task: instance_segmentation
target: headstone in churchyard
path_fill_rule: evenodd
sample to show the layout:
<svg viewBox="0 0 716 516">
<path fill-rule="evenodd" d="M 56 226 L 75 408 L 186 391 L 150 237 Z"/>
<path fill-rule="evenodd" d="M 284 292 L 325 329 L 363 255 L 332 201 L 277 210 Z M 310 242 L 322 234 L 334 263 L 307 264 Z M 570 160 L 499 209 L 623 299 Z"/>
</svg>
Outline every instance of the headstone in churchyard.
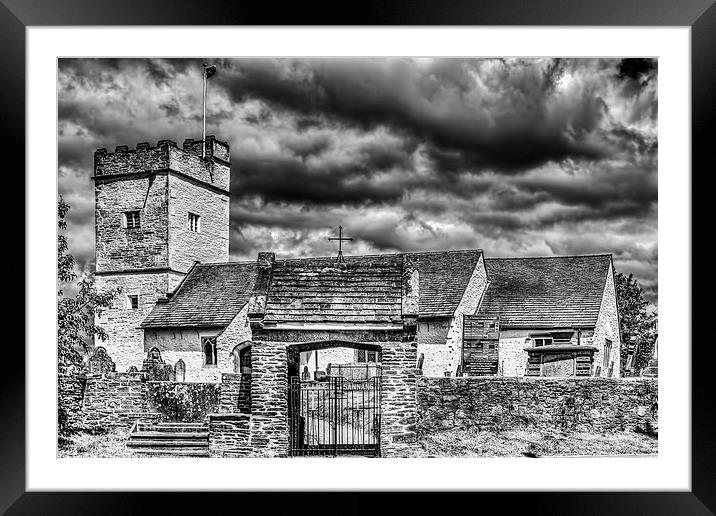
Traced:
<svg viewBox="0 0 716 516">
<path fill-rule="evenodd" d="M 115 371 L 115 364 L 104 347 L 100 346 L 95 349 L 88 362 L 89 374 L 104 374 Z"/>
<path fill-rule="evenodd" d="M 654 344 L 654 348 L 652 356 L 647 366 L 642 373 L 642 376 L 647 377 L 658 377 L 658 337 Z"/>
<path fill-rule="evenodd" d="M 180 382 L 185 382 L 185 375 L 186 369 L 185 362 L 180 358 L 176 363 L 174 367 L 174 373 L 175 381 Z"/>
<path fill-rule="evenodd" d="M 165 363 L 161 356 L 160 350 L 156 347 L 154 347 L 148 351 L 147 358 L 143 361 L 142 371 L 147 372 L 147 380 L 152 381 L 170 381 L 173 375 L 173 369 L 171 365 Z"/>
</svg>

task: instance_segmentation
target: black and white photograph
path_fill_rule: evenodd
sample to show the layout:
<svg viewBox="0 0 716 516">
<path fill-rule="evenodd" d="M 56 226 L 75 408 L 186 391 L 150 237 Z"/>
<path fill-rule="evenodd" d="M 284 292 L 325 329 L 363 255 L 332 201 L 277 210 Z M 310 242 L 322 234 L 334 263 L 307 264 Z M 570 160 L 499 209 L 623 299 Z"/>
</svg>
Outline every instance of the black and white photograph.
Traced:
<svg viewBox="0 0 716 516">
<path fill-rule="evenodd" d="M 200 58 L 60 58 L 57 63 L 57 192 L 57 455 L 58 459 L 176 457 L 239 458 L 433 458 L 658 457 L 658 58 L 247 57 Z"/>
</svg>

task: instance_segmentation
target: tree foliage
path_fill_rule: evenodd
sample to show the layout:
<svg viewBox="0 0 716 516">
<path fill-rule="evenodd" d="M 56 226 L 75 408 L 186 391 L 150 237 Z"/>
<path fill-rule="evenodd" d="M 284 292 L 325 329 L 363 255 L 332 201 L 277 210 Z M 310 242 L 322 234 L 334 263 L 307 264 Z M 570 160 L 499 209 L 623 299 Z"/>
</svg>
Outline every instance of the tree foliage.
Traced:
<svg viewBox="0 0 716 516">
<path fill-rule="evenodd" d="M 64 233 L 67 228 L 66 216 L 71 207 L 60 197 L 58 204 L 58 321 L 58 360 L 60 365 L 80 364 L 81 360 L 80 350 L 87 352 L 89 346 L 88 342 L 96 338 L 104 341 L 107 337 L 106 332 L 99 326 L 95 324 L 95 314 L 100 315 L 103 310 L 110 307 L 112 300 L 119 290 L 98 291 L 95 287 L 94 282 L 86 278 L 81 278 L 77 283 L 78 290 L 74 296 L 67 296 L 64 291 L 63 286 L 77 279 L 74 257 L 69 253 L 67 237 Z"/>
<path fill-rule="evenodd" d="M 647 309 L 648 303 L 644 298 L 642 288 L 632 274 L 626 275 L 617 271 L 615 275 L 616 290 L 623 344 L 621 348 L 621 369 L 624 371 L 628 354 L 629 346 L 634 336 L 637 346 L 637 353 L 634 358 L 634 370 L 641 370 L 646 366 L 652 356 L 656 332 L 657 312 L 649 313 Z"/>
</svg>

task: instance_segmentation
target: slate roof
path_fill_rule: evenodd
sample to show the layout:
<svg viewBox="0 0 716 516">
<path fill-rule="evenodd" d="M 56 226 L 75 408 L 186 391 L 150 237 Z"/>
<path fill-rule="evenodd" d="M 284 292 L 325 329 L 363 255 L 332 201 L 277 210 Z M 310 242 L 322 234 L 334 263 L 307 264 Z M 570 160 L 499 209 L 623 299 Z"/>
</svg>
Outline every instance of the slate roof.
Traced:
<svg viewBox="0 0 716 516">
<path fill-rule="evenodd" d="M 489 316 L 500 316 L 500 328 L 529 328 L 592 327 L 596 325 L 612 255 L 589 255 L 533 258 L 485 258 L 489 285 L 477 313 Z"/>
<path fill-rule="evenodd" d="M 248 301 L 252 292 L 257 273 L 257 265 L 254 261 L 219 264 L 197 264 L 187 276 L 173 297 L 167 303 L 158 303 L 141 324 L 140 328 L 195 327 L 225 327 Z"/>
<path fill-rule="evenodd" d="M 419 315 L 429 317 L 451 317 L 461 299 L 481 254 L 480 250 L 348 256 L 345 269 L 335 268 L 335 257 L 275 260 L 268 292 L 264 321 L 268 323 L 365 323 L 385 325 L 402 324 L 402 280 L 404 261 L 409 259 L 417 266 L 419 273 Z M 177 292 L 168 302 L 157 304 L 141 325 L 142 328 L 192 327 L 225 327 L 251 297 L 257 275 L 257 267 L 255 262 L 221 264 L 199 264 L 190 272 Z"/>
<path fill-rule="evenodd" d="M 477 263 L 482 253 L 482 250 L 464 250 L 462 251 L 450 251 L 415 253 L 409 253 L 408 256 L 417 262 L 419 274 L 419 317 L 452 317 L 463 295 Z"/>
<path fill-rule="evenodd" d="M 402 301 L 402 281 L 403 259 L 402 255 L 371 255 L 367 256 L 346 257 L 346 268 L 335 267 L 335 258 L 320 258 L 277 260 L 274 265 L 266 303 L 265 322 L 294 323 L 366 323 L 392 325 L 401 323 Z"/>
</svg>

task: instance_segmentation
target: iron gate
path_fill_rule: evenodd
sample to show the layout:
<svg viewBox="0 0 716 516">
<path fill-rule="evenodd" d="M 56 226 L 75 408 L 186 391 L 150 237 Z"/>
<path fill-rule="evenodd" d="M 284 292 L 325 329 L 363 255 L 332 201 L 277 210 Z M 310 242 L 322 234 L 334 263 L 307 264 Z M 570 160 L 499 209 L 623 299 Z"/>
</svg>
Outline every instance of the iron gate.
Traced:
<svg viewBox="0 0 716 516">
<path fill-rule="evenodd" d="M 374 377 L 362 380 L 354 380 L 341 377 L 329 377 L 324 381 L 301 381 L 299 377 L 292 377 L 290 381 L 290 451 L 293 456 L 321 455 L 326 456 L 351 455 L 380 456 L 380 377 Z"/>
</svg>

